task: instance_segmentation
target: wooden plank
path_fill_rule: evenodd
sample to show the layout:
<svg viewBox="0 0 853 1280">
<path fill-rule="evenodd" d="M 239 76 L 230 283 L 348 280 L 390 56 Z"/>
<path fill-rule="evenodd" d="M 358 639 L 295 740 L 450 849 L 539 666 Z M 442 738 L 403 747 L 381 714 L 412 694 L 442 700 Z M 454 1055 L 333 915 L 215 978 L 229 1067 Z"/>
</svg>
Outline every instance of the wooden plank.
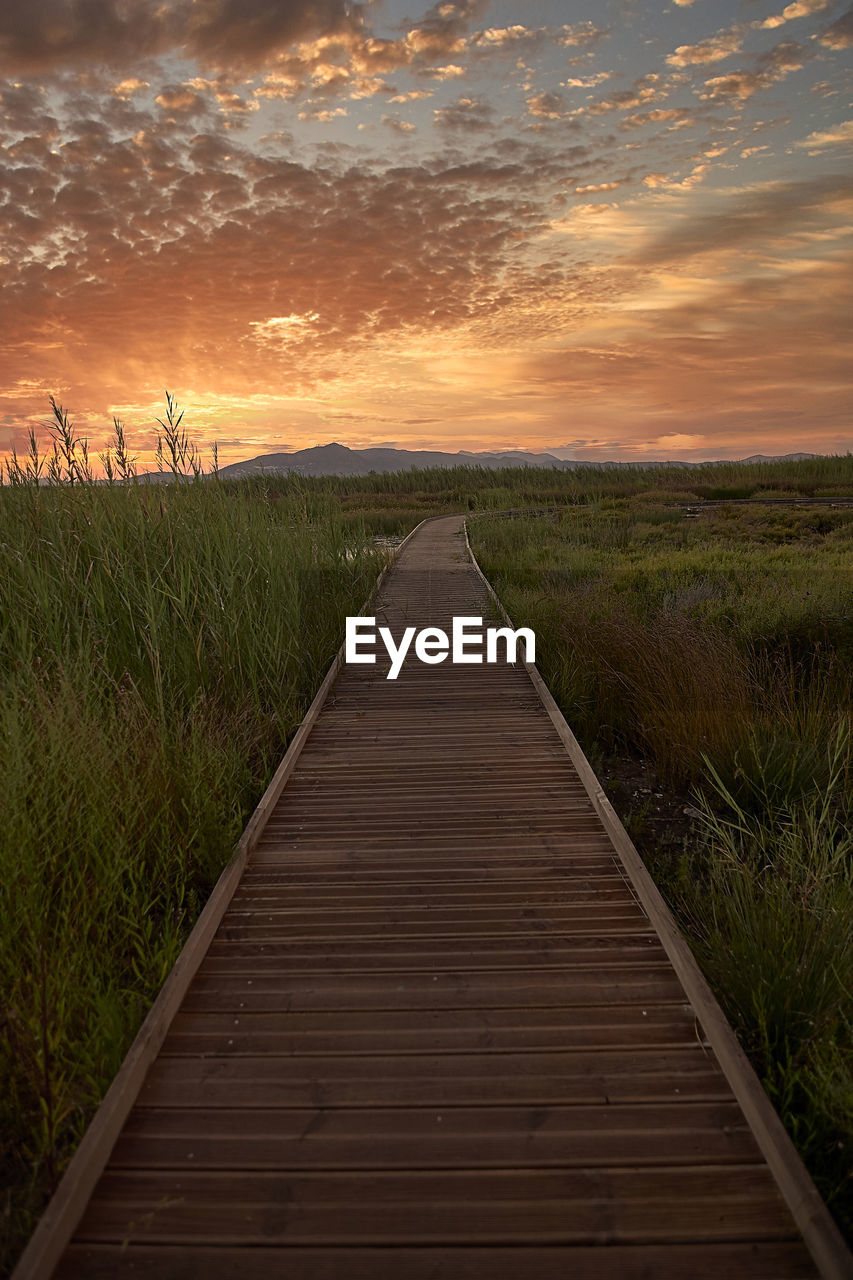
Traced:
<svg viewBox="0 0 853 1280">
<path fill-rule="evenodd" d="M 216 1030 L 177 1030 L 175 1021 L 161 1051 L 162 1056 L 212 1057 L 313 1054 L 363 1055 L 419 1053 L 428 1052 L 448 1055 L 480 1049 L 530 1051 L 583 1048 L 592 1050 L 611 1049 L 630 1050 L 639 1047 L 690 1047 L 697 1043 L 705 1043 L 691 1019 L 673 1020 L 651 1016 L 640 1023 L 531 1027 L 525 1019 L 517 1019 L 517 1025 L 507 1028 L 439 1029 L 403 1027 L 378 1030 L 373 1026 L 366 1032 L 341 1032 L 336 1025 L 325 1034 L 294 1031 L 285 1021 L 260 1015 L 235 1021 L 225 1015 Z"/>
<path fill-rule="evenodd" d="M 485 832 L 475 841 L 470 834 L 410 832 L 401 831 L 392 835 L 365 833 L 354 834 L 348 840 L 343 832 L 338 835 L 315 835 L 309 831 L 286 837 L 274 835 L 259 840 L 253 867 L 262 865 L 262 854 L 273 855 L 278 851 L 287 854 L 288 861 L 295 864 L 321 853 L 333 854 L 350 851 L 363 857 L 371 852 L 378 857 L 395 858 L 408 854 L 421 858 L 452 854 L 457 865 L 462 860 L 481 862 L 484 858 L 515 857 L 524 861 L 559 854 L 568 859 L 597 853 L 608 857 L 612 867 L 612 851 L 603 835 L 593 830 L 574 834 L 530 831 L 523 833 Z"/>
<path fill-rule="evenodd" d="M 616 921 L 612 929 L 599 928 L 595 933 L 519 928 L 507 939 L 504 929 L 448 932 L 440 927 L 426 933 L 415 929 L 381 933 L 351 934 L 326 930 L 295 937 L 263 931 L 254 935 L 247 930 L 237 930 L 210 950 L 199 972 L 266 977 L 276 974 L 336 971 L 350 972 L 356 960 L 371 970 L 380 968 L 392 974 L 424 968 L 436 973 L 478 970 L 483 967 L 505 970 L 547 966 L 556 963 L 575 969 L 614 969 L 636 964 L 667 966 L 667 957 L 655 935 L 633 927 L 633 921 Z"/>
<path fill-rule="evenodd" d="M 337 869 L 319 865 L 312 859 L 260 863 L 261 852 L 259 845 L 240 883 L 247 887 L 291 884 L 295 886 L 338 885 L 343 875 L 350 877 L 354 886 L 374 887 L 393 883 L 402 887 L 427 883 L 426 877 L 442 889 L 460 884 L 500 885 L 505 884 L 558 882 L 565 886 L 588 883 L 592 880 L 607 880 L 624 884 L 628 883 L 611 856 L 599 852 L 569 856 L 544 850 L 544 856 L 528 858 L 521 852 L 496 858 L 486 854 L 464 859 L 431 856 L 428 865 L 400 866 L 393 858 L 361 859 L 358 863 L 348 864 L 342 858 Z"/>
<path fill-rule="evenodd" d="M 183 1008 L 175 1018 L 162 1052 L 179 1051 L 183 1041 L 194 1040 L 210 1043 L 214 1053 L 249 1047 L 257 1040 L 278 1052 L 406 1052 L 412 1049 L 451 1052 L 461 1049 L 530 1049 L 556 1047 L 612 1045 L 630 1046 L 640 1043 L 692 1045 L 705 1042 L 691 1009 L 686 1004 L 630 1004 L 569 1008 L 461 1009 L 422 1012 L 415 1021 L 409 1011 L 379 1010 L 288 1012 L 192 1012 Z"/>
<path fill-rule="evenodd" d="M 245 876 L 231 900 L 230 914 L 233 918 L 256 911 L 275 912 L 293 910 L 312 912 L 340 910 L 352 915 L 372 911 L 386 904 L 393 907 L 415 904 L 422 900 L 431 902 L 438 907 L 460 905 L 474 907 L 505 904 L 547 905 L 552 902 L 562 904 L 598 903 L 610 909 L 624 904 L 635 905 L 635 900 L 617 877 L 600 877 L 596 884 L 553 878 L 533 888 L 526 879 L 513 884 L 463 880 L 434 888 L 430 880 L 410 881 L 404 891 L 397 882 L 361 886 L 324 880 L 308 886 L 291 883 L 255 886 L 246 885 Z"/>
<path fill-rule="evenodd" d="M 219 927 L 219 940 L 237 940 L 255 934 L 274 936 L 281 934 L 292 940 L 334 936 L 342 940 L 359 937 L 378 937 L 402 933 L 409 937 L 484 933 L 505 936 L 507 926 L 517 927 L 521 932 L 598 934 L 619 929 L 619 925 L 654 937 L 645 915 L 631 902 L 586 910 L 584 905 L 524 906 L 486 906 L 476 909 L 446 907 L 432 912 L 429 907 L 373 911 L 365 909 L 359 913 L 285 910 L 255 912 L 247 919 L 243 911 Z"/>
<path fill-rule="evenodd" d="M 157 1057 L 138 1096 L 141 1105 L 155 1107 L 231 1106 L 236 1107 L 330 1107 L 517 1105 L 535 1106 L 653 1101 L 713 1100 L 730 1096 L 729 1087 L 710 1054 L 701 1044 L 690 1048 L 650 1048 L 505 1052 L 441 1054 L 313 1055 L 204 1058 Z"/>
<path fill-rule="evenodd" d="M 791 1218 L 768 1171 L 761 1165 L 574 1170 L 567 1169 L 312 1172 L 108 1171 L 79 1226 L 79 1241 L 120 1242 L 131 1223 L 135 1240 L 250 1246 L 278 1241 L 286 1245 L 385 1244 L 538 1242 L 567 1244 L 652 1243 L 659 1240 L 792 1240 Z"/>
<path fill-rule="evenodd" d="M 367 932 L 352 933 L 325 926 L 317 932 L 290 934 L 284 925 L 278 933 L 263 926 L 256 931 L 249 927 L 232 929 L 212 944 L 205 962 L 204 973 L 224 972 L 264 975 L 341 967 L 357 959 L 372 968 L 379 964 L 390 972 L 433 965 L 436 972 L 495 966 L 503 969 L 544 965 L 555 959 L 574 968 L 615 967 L 630 963 L 668 962 L 657 936 L 647 930 L 647 922 L 605 917 L 591 922 L 596 932 L 587 932 L 585 926 L 547 930 L 519 918 L 519 927 L 510 930 L 488 927 L 466 931 L 461 924 L 451 930 L 445 927 L 375 932 L 372 924 Z"/>
<path fill-rule="evenodd" d="M 591 1005 L 620 1005 L 630 1000 L 645 1004 L 666 1001 L 682 1005 L 685 1001 L 683 988 L 669 967 L 655 966 L 608 973 L 583 972 L 582 976 L 556 971 L 504 970 L 498 984 L 492 975 L 462 970 L 453 973 L 400 975 L 397 981 L 382 975 L 363 974 L 300 977 L 284 975 L 257 979 L 197 976 L 186 994 L 184 1006 L 187 1010 L 286 1011 L 393 1009 L 422 1012 L 431 1009 L 570 1008 Z"/>
<path fill-rule="evenodd" d="M 160 1245 L 73 1245 L 64 1259 L 56 1280 L 112 1280 L 123 1269 L 142 1280 L 269 1280 L 286 1269 L 288 1280 L 399 1280 L 517 1280 L 521 1277 L 555 1280 L 623 1280 L 720 1280 L 724 1277 L 745 1275 L 754 1280 L 803 1280 L 814 1275 L 812 1261 L 805 1247 L 797 1243 L 754 1242 L 738 1243 L 704 1241 L 700 1244 L 617 1245 L 572 1248 L 570 1265 L 563 1247 L 486 1246 L 478 1247 L 419 1246 L 390 1249 L 351 1246 L 278 1249 L 265 1242 L 252 1248 L 213 1248 L 202 1242 L 195 1248 L 188 1262 L 186 1249 Z"/>
<path fill-rule="evenodd" d="M 735 1102 L 686 1102 L 677 1107 L 657 1104 L 555 1107 L 533 1111 L 523 1107 L 455 1107 L 451 1116 L 435 1108 L 335 1109 L 138 1109 L 132 1112 L 112 1155 L 112 1169 L 281 1169 L 284 1144 L 290 1169 L 438 1169 L 454 1165 L 468 1168 L 591 1167 L 761 1162 L 761 1154 Z"/>
<path fill-rule="evenodd" d="M 590 869 L 576 860 L 568 869 L 563 862 L 555 868 L 536 863 L 494 867 L 489 861 L 458 866 L 454 860 L 441 865 L 431 862 L 432 877 L 424 867 L 401 868 L 381 863 L 373 870 L 363 865 L 343 868 L 336 873 L 304 866 L 291 870 L 287 867 L 254 869 L 246 872 L 239 883 L 240 902 L 279 900 L 280 895 L 292 892 L 297 900 L 323 899 L 324 894 L 337 901 L 347 891 L 346 878 L 354 901 L 380 901 L 405 894 L 416 900 L 432 888 L 441 899 L 462 900 L 480 891 L 486 896 L 500 900 L 526 892 L 533 894 L 548 893 L 568 901 L 580 901 L 585 896 L 601 895 L 601 901 L 622 901 L 625 894 L 633 900 L 623 877 L 605 858 L 598 858 Z"/>
</svg>

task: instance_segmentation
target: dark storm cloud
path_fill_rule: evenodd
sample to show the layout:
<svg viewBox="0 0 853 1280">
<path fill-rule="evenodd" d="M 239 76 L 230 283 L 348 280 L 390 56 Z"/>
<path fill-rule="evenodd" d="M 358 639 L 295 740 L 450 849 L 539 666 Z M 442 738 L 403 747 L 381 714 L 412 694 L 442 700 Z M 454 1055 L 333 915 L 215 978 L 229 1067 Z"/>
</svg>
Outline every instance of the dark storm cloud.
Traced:
<svg viewBox="0 0 853 1280">
<path fill-rule="evenodd" d="M 148 0 L 29 0 L 26 4 L 17 2 L 0 6 L 0 63 L 22 70 L 86 65 L 94 62 L 117 66 L 174 49 L 211 65 L 260 65 L 277 51 L 302 38 L 351 31 L 361 26 L 363 6 L 343 0 L 188 0 L 171 0 L 161 5 Z"/>
</svg>

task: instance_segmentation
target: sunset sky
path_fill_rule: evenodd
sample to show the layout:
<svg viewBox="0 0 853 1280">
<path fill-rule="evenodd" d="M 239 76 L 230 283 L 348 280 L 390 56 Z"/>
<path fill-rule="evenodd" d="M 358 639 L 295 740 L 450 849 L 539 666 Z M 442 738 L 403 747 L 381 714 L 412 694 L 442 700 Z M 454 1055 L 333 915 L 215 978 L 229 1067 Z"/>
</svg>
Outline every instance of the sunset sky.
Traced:
<svg viewBox="0 0 853 1280">
<path fill-rule="evenodd" d="M 26 428 L 45 421 L 52 392 L 98 449 L 119 414 L 143 466 L 149 466 L 166 387 L 186 406 L 188 428 L 204 446 L 218 440 L 222 463 L 321 442 L 448 449 L 533 448 L 585 459 L 721 458 L 799 450 L 842 454 L 851 449 L 851 230 L 853 226 L 853 10 L 826 0 L 602 0 L 590 2 L 463 0 L 426 7 L 407 0 L 7 0 L 0 11 L 1 197 L 0 452 L 25 445 Z"/>
</svg>

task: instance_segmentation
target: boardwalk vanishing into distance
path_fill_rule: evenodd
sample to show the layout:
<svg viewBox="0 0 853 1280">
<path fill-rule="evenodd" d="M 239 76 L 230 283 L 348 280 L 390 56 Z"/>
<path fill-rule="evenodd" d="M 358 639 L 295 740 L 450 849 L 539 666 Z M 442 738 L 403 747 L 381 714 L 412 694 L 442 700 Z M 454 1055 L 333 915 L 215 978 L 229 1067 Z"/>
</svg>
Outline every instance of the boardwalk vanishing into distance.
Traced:
<svg viewBox="0 0 853 1280">
<path fill-rule="evenodd" d="M 475 1280 L 775 1278 L 850 1275 L 848 1253 L 630 844 L 537 676 L 522 666 L 426 666 L 410 656 L 393 683 L 381 650 L 379 663 L 333 671 L 231 868 L 227 871 L 20 1265 L 19 1277 L 234 1280 Z M 468 556 L 461 516 L 427 521 L 405 545 L 373 611 L 398 635 L 405 625 L 451 627 L 452 616 L 487 613 L 488 589 Z"/>
</svg>

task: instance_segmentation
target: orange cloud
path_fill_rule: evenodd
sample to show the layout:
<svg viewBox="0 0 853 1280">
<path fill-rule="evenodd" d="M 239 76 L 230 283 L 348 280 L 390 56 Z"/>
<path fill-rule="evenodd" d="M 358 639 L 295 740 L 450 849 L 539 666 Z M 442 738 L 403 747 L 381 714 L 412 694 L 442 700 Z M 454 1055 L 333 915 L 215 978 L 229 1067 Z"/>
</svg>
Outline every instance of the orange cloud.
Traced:
<svg viewBox="0 0 853 1280">
<path fill-rule="evenodd" d="M 836 62 L 850 23 L 829 22 L 818 0 L 780 4 L 776 18 L 715 30 L 708 5 L 683 13 L 634 6 L 630 42 L 590 21 L 567 25 L 555 0 L 551 26 L 489 25 L 480 0 L 446 0 L 382 27 L 392 7 L 335 0 L 166 0 L 156 7 L 145 0 L 35 0 L 0 12 L 0 59 L 12 72 L 0 86 L 0 450 L 43 414 L 49 391 L 58 394 L 101 441 L 114 411 L 126 418 L 136 448 L 150 452 L 164 385 L 178 394 L 203 437 L 221 439 L 224 459 L 327 439 L 480 448 L 512 442 L 547 448 L 577 423 L 574 448 L 646 457 L 658 450 L 732 449 L 740 421 L 754 452 L 775 433 L 829 446 L 847 428 L 850 187 L 839 168 L 850 133 Z M 775 28 L 796 21 L 799 40 L 776 43 Z M 688 31 L 692 43 L 676 44 L 671 31 Z"/>
</svg>

